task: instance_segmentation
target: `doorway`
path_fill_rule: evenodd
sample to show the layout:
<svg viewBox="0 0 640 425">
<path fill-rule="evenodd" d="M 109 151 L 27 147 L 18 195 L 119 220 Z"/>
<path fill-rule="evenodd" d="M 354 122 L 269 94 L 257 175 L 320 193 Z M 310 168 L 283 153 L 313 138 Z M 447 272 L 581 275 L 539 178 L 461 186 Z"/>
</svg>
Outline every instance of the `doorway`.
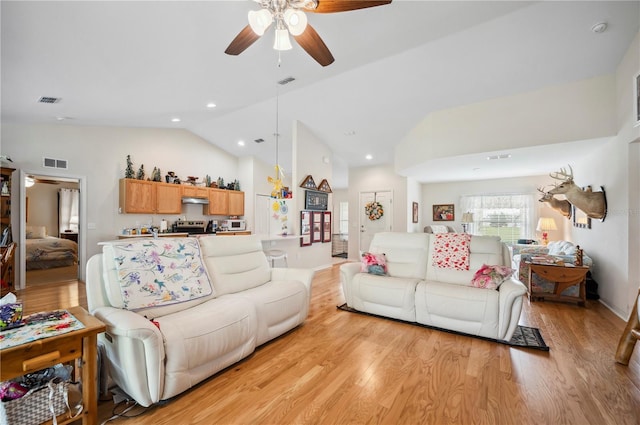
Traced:
<svg viewBox="0 0 640 425">
<path fill-rule="evenodd" d="M 20 287 L 44 285 L 50 285 L 65 281 L 81 279 L 81 250 L 82 232 L 80 208 L 81 186 L 81 178 L 37 173 L 21 172 L 21 189 L 20 239 L 20 266 L 21 272 Z"/>
<path fill-rule="evenodd" d="M 392 231 L 393 215 L 393 211 L 392 207 L 393 199 L 391 191 L 377 191 L 375 192 L 360 192 L 359 209 L 360 232 L 359 243 L 359 247 L 360 253 L 368 251 L 372 238 L 375 233 L 388 231 Z M 377 202 L 382 208 L 382 214 L 377 214 L 371 217 L 367 210 L 366 205 L 372 202 Z"/>
</svg>

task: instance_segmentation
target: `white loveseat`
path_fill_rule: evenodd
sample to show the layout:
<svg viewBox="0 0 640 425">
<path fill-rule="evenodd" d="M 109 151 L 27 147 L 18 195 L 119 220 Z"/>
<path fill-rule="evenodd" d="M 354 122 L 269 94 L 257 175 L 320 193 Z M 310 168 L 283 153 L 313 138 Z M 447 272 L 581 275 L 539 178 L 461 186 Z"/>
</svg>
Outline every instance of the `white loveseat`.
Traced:
<svg viewBox="0 0 640 425">
<path fill-rule="evenodd" d="M 346 263 L 341 266 L 341 281 L 347 305 L 356 310 L 373 314 L 499 340 L 510 340 L 518 324 L 522 306 L 522 295 L 526 293 L 526 286 L 512 277 L 506 280 L 495 289 L 478 288 L 470 285 L 474 274 L 483 264 L 508 266 L 510 262 L 509 248 L 496 237 L 472 235 L 469 248 L 469 270 L 458 270 L 435 267 L 432 262 L 433 248 L 436 235 L 425 233 L 409 233 L 383 232 L 374 235 L 368 252 L 385 254 L 389 275 L 381 276 L 361 272 L 361 263 Z"/>
<path fill-rule="evenodd" d="M 256 347 L 300 325 L 308 315 L 313 270 L 288 268 L 270 268 L 259 239 L 253 236 L 220 237 L 209 236 L 200 238 L 165 238 L 107 243 L 103 247 L 103 253 L 91 257 L 87 265 L 87 298 L 90 312 L 106 324 L 108 330 L 98 338 L 106 346 L 106 357 L 111 379 L 142 406 L 148 406 L 179 394 L 219 371 L 250 355 Z M 135 303 L 149 305 L 184 294 L 187 299 L 179 302 L 136 308 Z M 140 300 L 129 295 L 141 287 Z M 186 277 L 190 277 L 191 286 L 187 287 Z M 154 277 L 161 269 L 163 277 Z M 156 294 L 145 300 L 148 293 Z M 172 282 L 178 284 L 171 289 Z"/>
</svg>

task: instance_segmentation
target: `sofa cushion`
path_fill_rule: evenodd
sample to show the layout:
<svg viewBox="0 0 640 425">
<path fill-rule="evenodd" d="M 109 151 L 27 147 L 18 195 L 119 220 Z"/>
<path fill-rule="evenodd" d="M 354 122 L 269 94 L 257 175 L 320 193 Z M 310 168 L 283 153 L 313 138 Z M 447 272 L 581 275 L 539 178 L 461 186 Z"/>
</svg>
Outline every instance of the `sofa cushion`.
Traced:
<svg viewBox="0 0 640 425">
<path fill-rule="evenodd" d="M 467 286 L 472 286 L 471 282 L 476 271 L 481 268 L 483 264 L 505 265 L 502 249 L 502 243 L 499 237 L 495 236 L 484 236 L 472 235 L 469 247 L 469 270 L 459 270 L 440 268 L 435 267 L 429 261 L 429 266 L 426 273 L 426 279 L 446 283 L 450 283 Z M 428 248 L 433 251 L 434 237 L 432 237 Z"/>
<path fill-rule="evenodd" d="M 180 238 L 165 238 L 161 239 L 150 239 L 130 240 L 103 244 L 103 252 L 105 292 L 112 306 L 136 311 L 144 315 L 150 309 L 163 308 L 174 304 L 191 303 L 153 312 L 152 316 L 159 316 L 184 309 L 205 301 L 208 296 L 214 295 L 212 286 L 202 260 L 200 248 L 196 239 Z"/>
<path fill-rule="evenodd" d="M 388 275 L 394 277 L 406 277 L 423 278 L 425 274 L 426 270 L 428 255 L 428 248 L 429 234 L 420 233 L 379 232 L 375 234 L 370 245 L 369 252 L 385 254 Z"/>
<path fill-rule="evenodd" d="M 265 284 L 271 279 L 271 269 L 262 248 L 261 239 L 256 235 L 230 237 L 208 236 L 199 239 L 202 249 L 205 263 L 210 275 L 217 295 L 221 295 L 239 292 Z"/>
<path fill-rule="evenodd" d="M 358 273 L 353 277 L 351 290 L 353 302 L 351 306 L 357 310 L 370 313 L 408 321 L 415 321 L 415 289 L 420 279 L 416 278 L 381 276 L 363 273 Z"/>
</svg>

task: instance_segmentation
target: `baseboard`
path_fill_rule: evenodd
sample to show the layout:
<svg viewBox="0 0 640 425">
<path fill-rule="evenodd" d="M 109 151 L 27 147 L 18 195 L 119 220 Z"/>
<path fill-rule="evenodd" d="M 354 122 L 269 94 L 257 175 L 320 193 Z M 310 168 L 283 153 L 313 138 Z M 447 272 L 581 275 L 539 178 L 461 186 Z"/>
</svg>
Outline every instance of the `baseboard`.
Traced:
<svg viewBox="0 0 640 425">
<path fill-rule="evenodd" d="M 609 310 L 615 315 L 625 322 L 629 321 L 628 320 L 628 316 L 627 318 L 623 317 L 622 312 L 620 312 L 615 309 L 609 305 L 601 298 L 600 297 L 599 302 Z"/>
</svg>

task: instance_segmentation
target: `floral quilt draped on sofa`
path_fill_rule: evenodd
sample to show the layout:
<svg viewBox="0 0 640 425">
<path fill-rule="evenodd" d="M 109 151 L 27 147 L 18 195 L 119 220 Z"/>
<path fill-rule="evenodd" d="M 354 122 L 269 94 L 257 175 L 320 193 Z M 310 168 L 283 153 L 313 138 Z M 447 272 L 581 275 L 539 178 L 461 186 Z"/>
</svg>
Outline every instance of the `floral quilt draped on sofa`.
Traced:
<svg viewBox="0 0 640 425">
<path fill-rule="evenodd" d="M 512 268 L 518 272 L 518 279 L 528 287 L 529 281 L 529 263 L 535 258 L 536 262 L 555 264 L 561 263 L 568 264 L 575 264 L 576 254 L 576 247 L 571 242 L 565 241 L 552 241 L 547 246 L 539 245 L 514 245 L 512 248 Z M 551 293 L 554 291 L 555 283 L 542 278 L 535 273 L 531 285 L 533 292 L 547 292 Z M 564 290 L 561 295 L 575 297 L 579 296 L 579 285 L 574 285 Z M 583 265 L 592 267 L 593 263 L 592 259 L 585 253 L 583 256 Z"/>
</svg>

